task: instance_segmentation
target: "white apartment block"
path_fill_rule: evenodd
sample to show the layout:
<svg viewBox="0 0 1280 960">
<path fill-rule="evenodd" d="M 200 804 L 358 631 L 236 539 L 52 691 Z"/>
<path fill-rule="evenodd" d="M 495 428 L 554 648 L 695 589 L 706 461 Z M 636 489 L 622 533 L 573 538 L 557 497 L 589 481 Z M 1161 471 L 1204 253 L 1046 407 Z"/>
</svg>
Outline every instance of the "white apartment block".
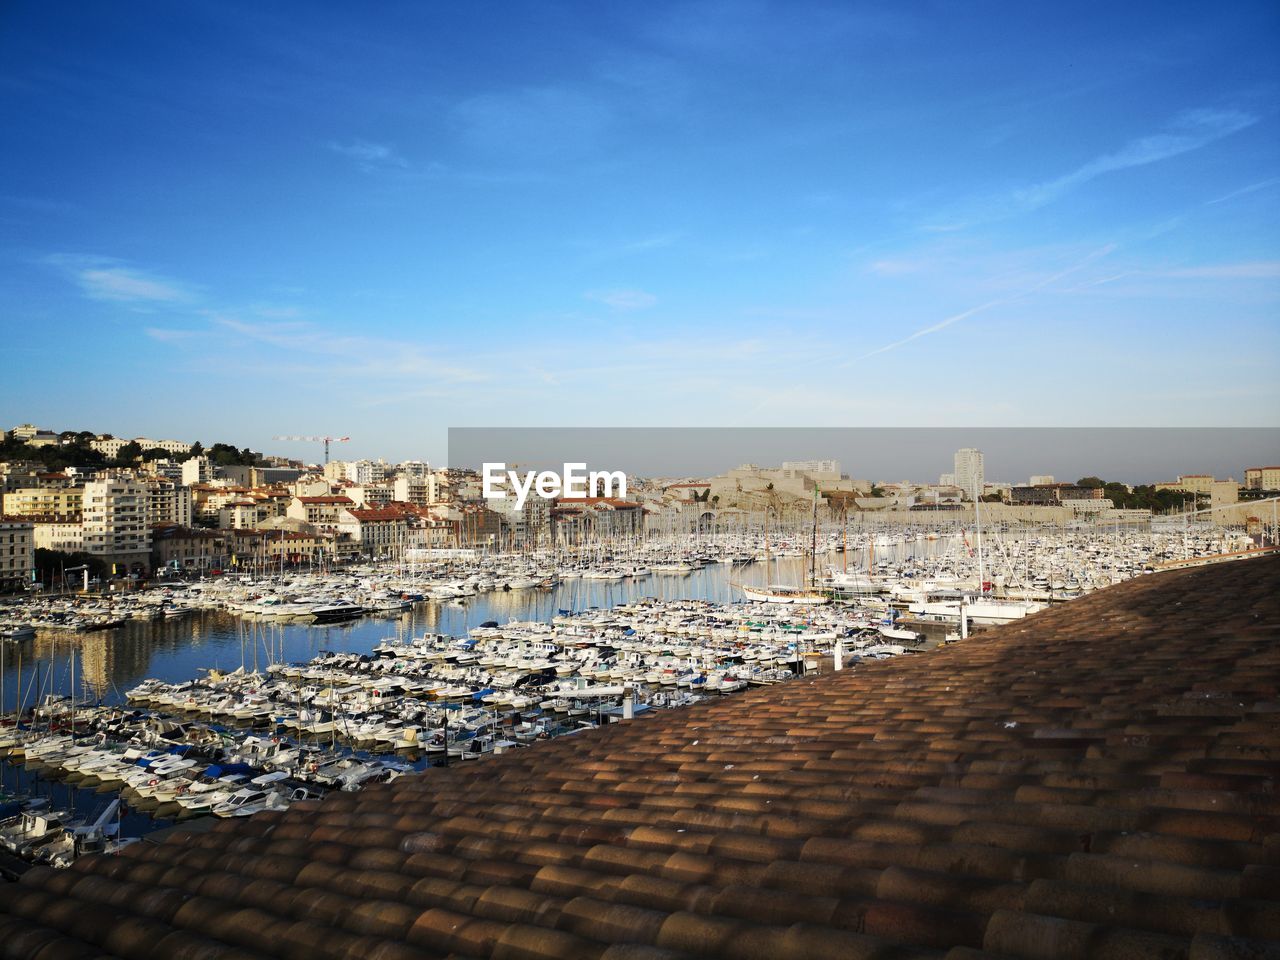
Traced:
<svg viewBox="0 0 1280 960">
<path fill-rule="evenodd" d="M 1028 486 L 1040 486 L 1052 484 L 1056 481 L 1053 475 L 1034 475 L 1030 476 Z"/>
<path fill-rule="evenodd" d="M 109 459 L 114 459 L 118 456 L 120 451 L 129 441 L 121 438 L 109 437 L 104 435 L 93 440 L 89 444 L 92 449 L 101 453 Z"/>
<path fill-rule="evenodd" d="M 435 474 L 429 473 L 424 477 L 417 477 L 403 473 L 395 478 L 393 488 L 395 501 L 410 503 L 416 506 L 426 506 L 439 502 L 438 478 Z"/>
<path fill-rule="evenodd" d="M 984 474 L 984 460 L 982 452 L 975 448 L 964 448 L 957 451 L 954 456 L 954 483 L 963 491 L 964 499 L 976 499 L 983 491 L 985 479 Z"/>
<path fill-rule="evenodd" d="M 384 507 L 395 499 L 393 485 L 386 482 L 381 482 L 351 486 L 344 488 L 344 493 L 358 505 L 363 508 L 379 508 Z"/>
<path fill-rule="evenodd" d="M 346 478 L 359 485 L 366 485 L 381 482 L 386 479 L 388 472 L 388 465 L 383 461 L 358 460 L 354 462 Z"/>
<path fill-rule="evenodd" d="M 113 565 L 122 565 L 126 571 L 136 567 L 144 571 L 149 566 L 150 536 L 147 513 L 148 491 L 142 483 L 132 477 L 122 476 L 109 476 L 87 482 L 84 489 L 83 508 L 84 550 Z"/>
<path fill-rule="evenodd" d="M 184 456 L 190 453 L 192 444 L 174 440 L 155 440 L 143 437 L 139 437 L 132 441 L 138 443 L 142 450 L 160 449 L 170 454 Z"/>
<path fill-rule="evenodd" d="M 326 479 L 332 482 L 338 482 L 350 479 L 354 468 L 354 462 L 337 460 L 334 460 L 324 465 L 323 474 Z"/>
<path fill-rule="evenodd" d="M 841 473 L 841 464 L 839 460 L 828 459 L 826 460 L 812 460 L 786 461 L 782 463 L 781 469 L 785 471 L 791 471 L 810 474 L 834 474 L 838 477 Z"/>
<path fill-rule="evenodd" d="M 21 588 L 24 583 L 30 582 L 34 556 L 34 540 L 33 523 L 23 520 L 0 519 L 0 590 L 7 591 Z"/>
<path fill-rule="evenodd" d="M 190 458 L 182 463 L 182 473 L 181 480 L 184 485 L 189 486 L 199 483 L 207 483 L 213 480 L 214 474 L 212 462 L 204 456 Z"/>
<path fill-rule="evenodd" d="M 157 448 L 174 455 L 185 455 L 190 452 L 191 444 L 175 440 L 155 440 L 144 437 L 138 437 L 131 440 L 102 435 L 90 442 L 90 447 L 107 457 L 113 459 L 119 456 L 120 451 L 125 445 L 136 442 L 143 451 Z"/>
</svg>

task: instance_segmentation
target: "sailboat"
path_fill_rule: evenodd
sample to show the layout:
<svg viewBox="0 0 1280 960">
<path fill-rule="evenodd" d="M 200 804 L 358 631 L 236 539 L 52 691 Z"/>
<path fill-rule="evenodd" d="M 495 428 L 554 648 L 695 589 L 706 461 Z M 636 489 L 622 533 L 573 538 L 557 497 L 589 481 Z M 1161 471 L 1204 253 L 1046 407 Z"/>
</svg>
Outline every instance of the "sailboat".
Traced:
<svg viewBox="0 0 1280 960">
<path fill-rule="evenodd" d="M 777 584 L 760 587 L 753 587 L 740 584 L 736 584 L 743 592 L 746 599 L 759 602 L 800 605 L 818 605 L 830 603 L 830 596 L 813 587 L 814 581 L 813 569 L 816 559 L 817 504 L 818 492 L 815 486 L 813 508 L 813 521 L 810 550 L 811 566 L 808 587 L 799 587 Z M 768 510 L 765 514 L 766 536 L 766 570 L 768 545 L 767 530 Z"/>
</svg>

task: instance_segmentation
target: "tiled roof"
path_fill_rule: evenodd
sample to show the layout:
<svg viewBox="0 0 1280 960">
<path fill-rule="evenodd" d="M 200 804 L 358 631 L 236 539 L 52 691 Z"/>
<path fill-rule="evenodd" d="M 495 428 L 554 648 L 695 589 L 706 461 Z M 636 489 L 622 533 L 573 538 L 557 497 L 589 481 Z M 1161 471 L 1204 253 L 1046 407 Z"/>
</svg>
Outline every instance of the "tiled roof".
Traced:
<svg viewBox="0 0 1280 960">
<path fill-rule="evenodd" d="M 13 957 L 195 957 L 371 958 L 462 957 L 656 960 L 688 955 L 770 960 L 794 958 L 1183 958 L 1274 957 L 1280 933 L 1280 560 L 1260 559 L 1145 577 L 937 651 L 754 691 L 374 787 L 132 847 L 117 857 L 85 857 L 70 870 L 32 869 L 17 886 L 0 890 L 0 954 Z"/>
</svg>

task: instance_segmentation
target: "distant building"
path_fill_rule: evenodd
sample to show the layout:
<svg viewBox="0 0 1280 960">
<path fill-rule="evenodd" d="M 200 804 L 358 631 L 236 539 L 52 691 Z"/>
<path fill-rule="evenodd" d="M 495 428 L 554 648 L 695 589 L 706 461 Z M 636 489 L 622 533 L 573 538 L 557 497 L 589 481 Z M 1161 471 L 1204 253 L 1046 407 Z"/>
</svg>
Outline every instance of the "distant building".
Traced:
<svg viewBox="0 0 1280 960">
<path fill-rule="evenodd" d="M 37 427 L 32 424 L 28 423 L 19 425 L 6 432 L 10 439 L 18 440 L 26 442 L 32 439 L 40 433 L 46 433 L 50 432 Z"/>
<path fill-rule="evenodd" d="M 414 472 L 404 472 L 395 478 L 393 485 L 394 500 L 413 504 L 419 506 L 426 506 L 440 501 L 436 475 L 428 471 L 424 476 Z"/>
<path fill-rule="evenodd" d="M 182 483 L 187 486 L 203 483 L 208 483 L 214 479 L 214 471 L 212 463 L 208 457 L 204 456 L 190 458 L 182 463 Z"/>
<path fill-rule="evenodd" d="M 1085 487 L 1067 483 L 1049 483 L 1040 485 L 1011 487 L 1009 493 L 1009 502 L 1015 505 L 1047 505 L 1056 506 L 1067 502 L 1096 501 L 1105 505 L 1095 509 L 1103 509 L 1108 501 L 1104 501 L 1103 488 Z"/>
<path fill-rule="evenodd" d="M 1247 490 L 1266 490 L 1271 491 L 1280 490 L 1280 466 L 1247 467 L 1244 472 L 1244 485 Z"/>
<path fill-rule="evenodd" d="M 973 500 L 983 489 L 985 480 L 983 453 L 975 448 L 964 448 L 957 451 L 954 456 L 954 484 L 963 491 L 965 499 Z"/>
<path fill-rule="evenodd" d="M 833 474 L 839 477 L 841 473 L 841 463 L 836 460 L 803 460 L 799 461 L 783 461 L 781 469 L 800 473 L 819 474 Z"/>
<path fill-rule="evenodd" d="M 1198 498 L 1203 497 L 1208 499 L 1211 506 L 1220 506 L 1238 502 L 1240 486 L 1233 479 L 1217 480 L 1211 475 L 1200 474 L 1180 475 L 1176 481 L 1168 481 L 1155 484 L 1156 490 L 1167 490 L 1191 494 Z M 1249 476 L 1246 470 L 1246 483 Z"/>
<path fill-rule="evenodd" d="M 1029 479 L 1029 486 L 1043 486 L 1052 484 L 1056 481 L 1052 475 L 1032 475 Z"/>
<path fill-rule="evenodd" d="M 355 507 L 355 502 L 347 496 L 335 495 L 322 496 L 294 497 L 286 510 L 286 516 L 307 522 L 326 532 L 337 532 L 343 511 Z"/>
</svg>

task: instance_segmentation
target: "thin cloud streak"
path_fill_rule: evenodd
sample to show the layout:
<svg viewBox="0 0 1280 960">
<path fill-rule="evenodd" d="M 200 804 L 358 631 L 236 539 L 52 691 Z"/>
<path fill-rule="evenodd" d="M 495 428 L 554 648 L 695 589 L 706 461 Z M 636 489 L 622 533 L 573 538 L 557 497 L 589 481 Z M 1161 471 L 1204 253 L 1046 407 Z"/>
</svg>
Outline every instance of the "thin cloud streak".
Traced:
<svg viewBox="0 0 1280 960">
<path fill-rule="evenodd" d="M 1174 118 L 1163 132 L 1130 140 L 1116 151 L 1098 156 L 1064 175 L 974 203 L 936 213 L 931 220 L 919 227 L 923 232 L 954 232 L 979 224 L 1033 212 L 1054 202 L 1079 187 L 1107 174 L 1150 165 L 1199 149 L 1256 124 L 1260 117 L 1234 109 L 1220 110 L 1198 109 L 1185 111 Z"/>
<path fill-rule="evenodd" d="M 409 167 L 408 161 L 397 153 L 394 148 L 389 145 L 357 139 L 349 143 L 329 142 L 327 146 L 329 150 L 356 161 L 364 172 L 373 172 L 381 169 L 394 168 L 404 169 Z"/>
<path fill-rule="evenodd" d="M 898 341 L 885 345 L 858 358 L 859 361 L 885 353 L 903 346 L 927 335 L 938 332 L 956 323 L 993 308 L 1022 299 L 1083 268 L 1095 260 L 1111 253 L 1115 248 L 1115 244 L 1108 244 L 1088 255 L 1076 264 L 1069 268 L 1042 280 L 1031 286 L 1015 294 L 989 301 L 951 316 L 928 327 L 923 328 Z"/>
<path fill-rule="evenodd" d="M 1280 178 L 1271 178 L 1244 187 L 1231 192 L 1212 200 L 1206 201 L 1206 205 L 1212 205 L 1221 203 L 1261 190 L 1280 184 Z"/>
<path fill-rule="evenodd" d="M 122 261 L 110 257 L 56 254 L 45 258 L 44 262 L 57 267 L 79 286 L 84 295 L 93 300 L 140 304 L 155 303 L 177 303 L 192 300 L 194 296 L 187 287 L 177 281 L 150 273 L 127 265 Z"/>
<path fill-rule="evenodd" d="M 618 289 L 620 290 L 588 291 L 583 298 L 601 303 L 614 309 L 626 311 L 644 309 L 652 306 L 657 302 L 657 298 L 652 294 L 641 290 L 631 289 Z"/>
</svg>

